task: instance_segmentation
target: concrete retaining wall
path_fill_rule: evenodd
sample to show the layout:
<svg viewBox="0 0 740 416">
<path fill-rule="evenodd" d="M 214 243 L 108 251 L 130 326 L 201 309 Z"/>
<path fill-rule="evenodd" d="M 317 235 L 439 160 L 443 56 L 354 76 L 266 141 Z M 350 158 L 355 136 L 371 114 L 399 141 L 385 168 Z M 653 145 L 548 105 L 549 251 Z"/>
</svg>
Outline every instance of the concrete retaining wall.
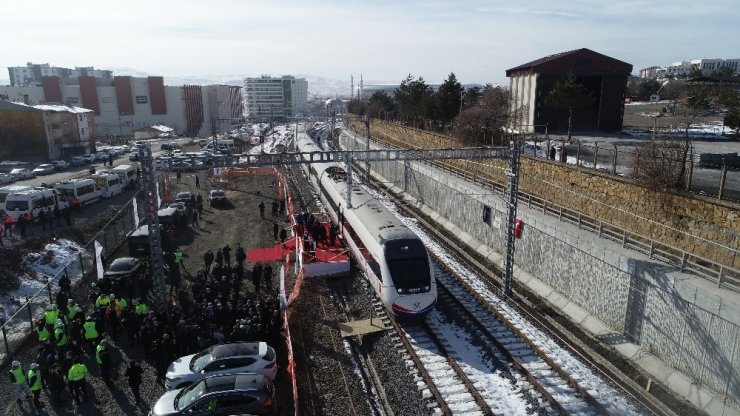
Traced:
<svg viewBox="0 0 740 416">
<path fill-rule="evenodd" d="M 526 224 L 522 238 L 517 241 L 516 264 L 558 292 L 567 300 L 575 303 L 609 326 L 614 333 L 626 336 L 672 367 L 719 395 L 727 395 L 735 408 L 740 405 L 740 332 L 740 307 L 720 298 L 710 283 L 681 273 L 674 268 L 625 249 L 609 240 L 604 240 L 551 217 L 546 217 L 522 207 L 518 215 Z M 472 248 L 482 252 L 488 247 L 499 253 L 504 252 L 506 212 L 503 198 L 477 186 L 445 175 L 423 164 L 411 163 L 412 171 L 408 179 L 408 193 L 436 213 L 432 215 L 438 223 L 459 229 L 468 234 L 465 239 Z M 401 162 L 373 163 L 374 173 L 383 177 L 387 185 L 404 188 L 404 170 Z M 491 225 L 483 222 L 483 204 L 492 207 Z M 340 138 L 340 145 L 347 148 L 352 136 L 343 132 Z"/>
</svg>

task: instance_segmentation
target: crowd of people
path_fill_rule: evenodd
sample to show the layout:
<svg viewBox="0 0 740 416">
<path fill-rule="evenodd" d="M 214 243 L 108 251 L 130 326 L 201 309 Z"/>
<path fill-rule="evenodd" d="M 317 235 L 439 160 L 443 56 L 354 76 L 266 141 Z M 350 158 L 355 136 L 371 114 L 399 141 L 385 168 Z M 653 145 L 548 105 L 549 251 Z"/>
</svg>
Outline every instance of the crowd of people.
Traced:
<svg viewBox="0 0 740 416">
<path fill-rule="evenodd" d="M 234 264 L 230 263 L 232 248 L 228 244 L 214 253 L 209 249 L 204 255 L 204 266 L 190 285 L 179 285 L 182 253 L 166 256 L 166 277 L 170 284 L 170 294 L 167 310 L 153 311 L 147 301 L 152 286 L 148 270 L 140 285 L 118 285 L 106 279 L 91 285 L 86 300 L 80 303 L 74 302 L 68 277 L 61 278 L 55 304 L 48 306 L 42 318 L 34 321 L 38 344 L 34 361 L 26 370 L 20 362 L 14 361 L 9 372 L 18 404 L 23 405 L 22 395 L 32 398 L 35 407 L 43 407 L 40 398 L 43 387 L 52 405 L 58 406 L 70 398 L 77 404 L 88 401 L 88 387 L 86 381 L 90 366 L 97 369 L 102 380 L 110 387 L 114 377 L 110 351 L 114 345 L 128 352 L 129 357 L 137 357 L 137 350 L 156 370 L 156 380 L 163 384 L 168 365 L 178 357 L 195 353 L 215 344 L 242 341 L 263 341 L 278 348 L 282 323 L 278 293 L 272 290 L 272 266 L 257 264 L 250 270 L 245 269 L 246 253 L 239 243 L 234 251 Z M 145 372 L 137 359 L 132 358 L 123 374 L 137 404 L 141 401 L 139 389 Z M 248 278 L 254 287 L 243 284 Z"/>
</svg>

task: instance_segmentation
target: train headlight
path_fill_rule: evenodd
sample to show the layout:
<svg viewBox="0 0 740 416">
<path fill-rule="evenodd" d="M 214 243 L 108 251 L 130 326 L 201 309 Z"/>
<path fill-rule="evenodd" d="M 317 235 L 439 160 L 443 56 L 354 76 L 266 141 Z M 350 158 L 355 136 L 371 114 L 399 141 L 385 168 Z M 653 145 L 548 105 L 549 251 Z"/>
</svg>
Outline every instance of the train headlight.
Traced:
<svg viewBox="0 0 740 416">
<path fill-rule="evenodd" d="M 430 290 L 430 286 L 429 285 L 425 285 L 427 286 L 424 286 L 424 290 L 425 292 Z"/>
<path fill-rule="evenodd" d="M 404 290 L 401 288 L 397 288 L 397 293 L 402 294 L 404 293 Z"/>
</svg>

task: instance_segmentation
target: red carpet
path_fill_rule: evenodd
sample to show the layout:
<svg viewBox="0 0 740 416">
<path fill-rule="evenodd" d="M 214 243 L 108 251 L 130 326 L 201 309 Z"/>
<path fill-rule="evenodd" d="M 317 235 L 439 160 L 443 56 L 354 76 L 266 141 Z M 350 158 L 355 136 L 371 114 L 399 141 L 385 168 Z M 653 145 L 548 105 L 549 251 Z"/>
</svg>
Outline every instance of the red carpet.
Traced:
<svg viewBox="0 0 740 416">
<path fill-rule="evenodd" d="M 261 248 L 257 248 L 249 249 L 247 255 L 247 262 L 250 263 L 267 262 L 271 262 L 282 261 L 284 257 L 284 254 L 281 243 L 273 247 Z"/>
</svg>

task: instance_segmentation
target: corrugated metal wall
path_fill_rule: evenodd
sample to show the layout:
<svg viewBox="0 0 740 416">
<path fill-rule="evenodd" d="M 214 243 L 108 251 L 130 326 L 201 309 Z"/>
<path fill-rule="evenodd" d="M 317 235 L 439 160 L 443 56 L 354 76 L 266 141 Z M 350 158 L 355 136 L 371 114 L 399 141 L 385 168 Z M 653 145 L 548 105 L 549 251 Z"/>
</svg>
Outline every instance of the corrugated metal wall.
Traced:
<svg viewBox="0 0 740 416">
<path fill-rule="evenodd" d="M 204 119 L 203 106 L 203 99 L 201 86 L 197 85 L 185 85 L 183 88 L 185 100 L 185 108 L 187 127 L 187 136 L 196 137 L 203 124 Z"/>
<path fill-rule="evenodd" d="M 80 76 L 79 79 L 81 99 L 82 99 L 82 107 L 93 110 L 95 115 L 100 115 L 100 106 L 99 104 L 95 78 L 90 76 Z"/>
<path fill-rule="evenodd" d="M 167 114 L 167 110 L 166 103 L 163 77 L 159 76 L 150 76 L 148 79 L 151 109 L 153 115 L 163 115 Z"/>
<path fill-rule="evenodd" d="M 130 76 L 116 76 L 114 79 L 114 83 L 119 115 L 133 115 L 134 111 L 132 89 Z"/>
<path fill-rule="evenodd" d="M 59 77 L 53 76 L 42 76 L 42 84 L 45 100 L 47 102 L 51 102 L 62 103 L 63 101 L 61 88 L 60 81 Z"/>
</svg>

